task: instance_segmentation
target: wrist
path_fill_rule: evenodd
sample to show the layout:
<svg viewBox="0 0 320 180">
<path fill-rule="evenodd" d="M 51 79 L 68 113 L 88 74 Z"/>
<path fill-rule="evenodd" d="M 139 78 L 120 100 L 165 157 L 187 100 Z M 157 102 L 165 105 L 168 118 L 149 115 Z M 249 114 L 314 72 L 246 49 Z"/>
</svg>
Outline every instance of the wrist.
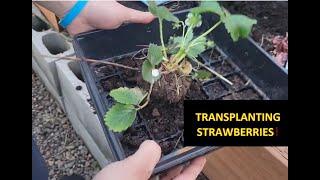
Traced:
<svg viewBox="0 0 320 180">
<path fill-rule="evenodd" d="M 85 8 L 88 1 L 78 1 L 65 13 L 64 17 L 60 20 L 59 24 L 64 28 L 66 28 L 74 22 L 79 17 L 81 13 L 84 9 Z"/>
<path fill-rule="evenodd" d="M 77 1 L 61 1 L 63 2 L 59 2 L 60 6 L 61 6 L 61 10 L 60 10 L 59 14 L 56 15 L 61 19 L 67 15 L 70 10 L 75 4 Z"/>
</svg>

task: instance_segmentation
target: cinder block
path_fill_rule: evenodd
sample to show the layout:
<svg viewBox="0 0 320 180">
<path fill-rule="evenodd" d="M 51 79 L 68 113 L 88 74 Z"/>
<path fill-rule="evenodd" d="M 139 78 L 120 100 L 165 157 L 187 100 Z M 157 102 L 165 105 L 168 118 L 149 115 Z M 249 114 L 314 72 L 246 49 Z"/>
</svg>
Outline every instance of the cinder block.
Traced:
<svg viewBox="0 0 320 180">
<path fill-rule="evenodd" d="M 46 88 L 51 94 L 58 103 L 63 110 L 65 111 L 65 108 L 63 103 L 62 96 L 59 95 L 56 90 L 50 82 L 45 74 L 39 66 L 33 57 L 32 58 L 32 68 L 34 71 L 40 78 L 46 87 Z"/>
<path fill-rule="evenodd" d="M 66 60 L 62 60 L 56 62 L 58 77 L 59 77 L 61 90 L 65 104 L 68 114 L 69 118 L 76 117 L 79 119 L 75 120 L 74 119 L 74 123 L 78 123 L 83 125 L 83 130 L 88 131 L 88 133 L 104 155 L 108 160 L 112 160 L 112 157 L 109 145 L 106 139 L 99 121 L 97 115 L 93 113 L 93 110 L 87 100 L 90 98 L 88 91 L 85 84 L 82 80 L 80 68 L 78 62 Z M 88 139 L 82 138 L 86 141 Z"/>
<path fill-rule="evenodd" d="M 110 162 L 105 156 L 102 152 L 99 147 L 96 143 L 95 141 L 84 126 L 82 124 L 80 120 L 77 116 L 76 113 L 72 112 L 75 111 L 71 108 L 72 104 L 68 99 L 65 99 L 66 111 L 68 115 L 68 117 L 74 129 L 81 139 L 83 139 L 83 140 L 85 144 L 88 148 L 90 152 L 93 156 L 98 162 L 101 168 L 109 164 Z"/>
<path fill-rule="evenodd" d="M 61 91 L 59 86 L 59 82 L 56 69 L 55 62 L 59 60 L 58 57 L 72 55 L 74 51 L 71 43 L 66 40 L 63 35 L 53 31 L 52 29 L 48 29 L 43 31 L 36 31 L 36 29 L 40 30 L 46 28 L 40 28 L 45 26 L 43 23 L 38 21 L 39 19 L 33 20 L 32 39 L 32 55 L 37 63 L 45 74 L 55 89 L 56 89 L 57 93 L 61 95 Z M 52 56 L 53 58 L 49 57 L 45 57 L 41 55 Z M 37 26 L 34 24 L 38 24 Z"/>
<path fill-rule="evenodd" d="M 41 32 L 51 30 L 51 26 L 42 18 L 36 15 L 32 15 L 32 29 L 36 31 L 37 32 Z"/>
</svg>

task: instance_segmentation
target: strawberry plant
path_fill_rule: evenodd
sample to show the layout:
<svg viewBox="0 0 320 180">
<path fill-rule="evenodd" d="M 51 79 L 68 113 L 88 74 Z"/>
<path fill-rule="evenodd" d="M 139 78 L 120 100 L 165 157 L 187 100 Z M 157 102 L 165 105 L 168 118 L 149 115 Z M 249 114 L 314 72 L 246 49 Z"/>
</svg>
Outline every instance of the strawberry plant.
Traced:
<svg viewBox="0 0 320 180">
<path fill-rule="evenodd" d="M 200 6 L 194 8 L 189 12 L 185 21 L 181 21 L 166 8 L 162 6 L 157 6 L 154 1 L 149 1 L 149 11 L 158 18 L 160 34 L 161 45 L 153 44 L 149 44 L 147 56 L 142 65 L 141 72 L 143 79 L 150 84 L 148 92 L 137 87 L 133 88 L 122 87 L 111 91 L 110 95 L 116 102 L 106 114 L 104 120 L 109 129 L 118 132 L 124 131 L 131 126 L 136 117 L 137 112 L 146 106 L 150 99 L 153 89 L 157 90 L 156 96 L 163 96 L 162 98 L 170 103 L 180 101 L 184 96 L 190 85 L 190 78 L 202 80 L 208 79 L 212 74 L 229 84 L 232 85 L 230 81 L 215 71 L 203 64 L 197 59 L 198 55 L 206 50 L 215 46 L 215 43 L 205 37 L 221 24 L 223 24 L 230 35 L 233 41 L 237 41 L 241 38 L 246 38 L 250 33 L 253 26 L 257 21 L 246 16 L 237 14 L 231 14 L 215 1 L 207 1 L 201 2 Z M 212 13 L 219 16 L 219 21 L 200 35 L 196 36 L 193 31 L 202 25 L 202 13 Z M 173 23 L 173 28 L 182 29 L 182 34 L 179 36 L 171 36 L 166 45 L 163 36 L 163 21 L 168 21 Z M 175 88 L 174 94 L 170 91 Z"/>
</svg>

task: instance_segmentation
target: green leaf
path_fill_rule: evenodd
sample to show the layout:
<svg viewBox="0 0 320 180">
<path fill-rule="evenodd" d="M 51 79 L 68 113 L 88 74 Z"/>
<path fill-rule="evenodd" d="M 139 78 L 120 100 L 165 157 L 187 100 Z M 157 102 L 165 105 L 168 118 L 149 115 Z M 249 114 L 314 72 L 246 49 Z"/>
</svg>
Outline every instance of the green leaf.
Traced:
<svg viewBox="0 0 320 180">
<path fill-rule="evenodd" d="M 150 44 L 148 49 L 148 53 L 147 58 L 152 65 L 155 66 L 159 64 L 163 59 L 162 51 L 162 47 L 160 46 L 158 46 L 154 44 Z"/>
<path fill-rule="evenodd" d="M 246 16 L 242 15 L 226 15 L 228 16 L 224 19 L 224 23 L 227 30 L 230 34 L 233 41 L 236 41 L 240 39 L 238 38 L 244 38 L 248 37 L 251 31 L 253 25 L 257 23 L 257 21 Z"/>
<path fill-rule="evenodd" d="M 172 40 L 173 44 L 177 44 L 175 45 L 180 44 L 181 44 L 183 40 L 183 37 L 181 36 L 177 36 L 179 37 L 173 37 Z"/>
<path fill-rule="evenodd" d="M 169 47 L 168 45 L 168 48 L 167 53 L 170 54 L 175 54 L 179 51 L 179 47 L 170 45 Z"/>
<path fill-rule="evenodd" d="M 193 38 L 193 32 L 191 31 L 190 30 L 186 37 L 184 42 L 183 44 L 184 37 L 180 36 L 176 37 L 171 37 L 169 40 L 169 47 L 167 47 L 171 49 L 170 53 L 172 53 L 176 52 L 174 48 L 177 47 L 175 48 L 180 48 L 182 45 L 186 50 L 186 48 L 189 44 Z"/>
<path fill-rule="evenodd" d="M 169 44 L 173 44 L 177 46 L 177 45 L 181 45 L 183 41 L 184 37 L 180 36 L 175 36 L 177 37 L 170 37 L 169 42 Z M 193 32 L 191 31 L 190 30 L 188 34 L 185 35 L 187 35 L 185 40 L 185 44 L 188 44 L 193 38 Z"/>
<path fill-rule="evenodd" d="M 192 13 L 199 14 L 207 12 L 215 13 L 219 15 L 220 16 L 224 16 L 224 15 L 223 11 L 218 2 L 214 1 L 202 1 L 199 7 L 196 7 L 191 10 Z"/>
<path fill-rule="evenodd" d="M 193 76 L 193 78 L 195 78 L 201 80 L 207 80 L 211 78 L 212 77 L 212 73 L 206 70 L 199 70 L 195 72 Z"/>
<path fill-rule="evenodd" d="M 153 83 L 154 79 L 153 81 L 152 73 L 152 69 L 154 68 L 150 62 L 146 60 L 146 62 L 145 60 L 142 66 L 142 76 L 144 80 L 150 83 Z"/>
<path fill-rule="evenodd" d="M 156 1 L 148 1 L 148 8 L 149 12 L 156 16 L 157 16 L 157 9 L 158 7 L 156 3 L 154 2 Z"/>
<path fill-rule="evenodd" d="M 171 37 L 169 40 L 169 46 L 168 48 L 170 49 L 170 53 L 175 53 L 176 51 L 175 47 L 176 48 L 180 48 L 182 45 L 185 49 L 189 44 L 193 38 L 193 32 L 191 31 L 190 30 L 186 37 L 184 42 L 183 44 L 184 37 L 180 36 L 176 37 Z"/>
<path fill-rule="evenodd" d="M 173 28 L 174 29 L 178 29 L 182 26 L 181 25 L 179 22 L 175 22 L 172 24 Z"/>
<path fill-rule="evenodd" d="M 186 52 L 187 54 L 187 56 L 191 57 L 195 57 L 195 58 L 200 54 L 206 50 L 206 38 L 204 37 L 202 37 L 197 40 L 192 42 L 188 47 Z"/>
<path fill-rule="evenodd" d="M 149 12 L 153 14 L 153 15 L 159 17 L 157 18 L 168 20 L 166 21 L 177 22 L 175 23 L 179 22 L 179 19 L 170 12 L 166 7 L 162 6 L 157 6 L 155 2 L 153 1 L 148 1 L 149 5 L 148 10 L 149 8 Z"/>
<path fill-rule="evenodd" d="M 145 93 L 140 89 L 136 87 L 137 88 L 133 88 L 121 87 L 120 88 L 112 90 L 110 93 L 110 96 L 114 98 L 117 102 L 124 104 L 129 104 L 136 105 L 140 104 L 140 103 L 143 99 L 145 95 Z"/>
<path fill-rule="evenodd" d="M 160 78 L 160 75 L 156 77 L 152 76 L 152 71 L 154 68 L 154 66 L 147 60 L 145 61 L 144 62 L 142 66 L 142 76 L 144 80 L 150 83 L 153 83 Z"/>
<path fill-rule="evenodd" d="M 193 28 L 196 27 L 200 27 L 202 23 L 201 17 L 202 18 L 200 14 L 198 14 L 190 12 L 191 13 L 188 13 L 186 21 L 185 19 L 185 23 L 188 27 L 189 26 Z"/>
<path fill-rule="evenodd" d="M 171 36 L 169 39 L 167 47 L 167 53 L 172 54 L 174 54 L 178 52 L 180 45 L 182 41 L 183 37 L 179 36 L 180 37 L 175 37 Z"/>
<path fill-rule="evenodd" d="M 161 6 L 162 7 L 159 7 L 157 11 L 158 15 L 159 18 L 167 20 L 167 21 L 176 22 L 176 23 L 179 22 L 179 19 L 175 16 L 165 7 Z"/>
<path fill-rule="evenodd" d="M 206 44 L 207 48 L 213 48 L 215 45 L 214 41 L 208 40 Z"/>
<path fill-rule="evenodd" d="M 119 103 L 117 103 L 113 106 L 112 106 L 110 110 L 106 113 L 104 117 L 104 121 L 107 127 L 111 130 L 115 132 L 120 132 L 125 130 L 132 125 L 136 117 L 137 111 L 133 105 L 127 105 Z"/>
</svg>

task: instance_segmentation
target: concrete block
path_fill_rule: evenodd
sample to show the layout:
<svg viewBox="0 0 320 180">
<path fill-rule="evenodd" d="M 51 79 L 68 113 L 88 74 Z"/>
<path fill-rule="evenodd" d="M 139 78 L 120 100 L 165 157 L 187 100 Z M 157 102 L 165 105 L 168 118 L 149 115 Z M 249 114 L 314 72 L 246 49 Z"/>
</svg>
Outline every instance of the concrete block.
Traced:
<svg viewBox="0 0 320 180">
<path fill-rule="evenodd" d="M 59 82 L 56 69 L 55 62 L 59 60 L 57 57 L 65 56 L 75 54 L 71 43 L 67 41 L 65 37 L 59 33 L 55 32 L 51 29 L 40 31 L 35 31 L 38 30 L 45 29 L 44 26 L 45 26 L 41 20 L 37 19 L 33 20 L 32 37 L 32 55 L 37 63 L 45 74 L 55 89 L 56 89 L 57 93 L 61 95 L 61 91 L 59 86 Z M 53 58 L 41 56 L 43 55 L 50 56 L 55 57 Z"/>
<path fill-rule="evenodd" d="M 50 92 L 53 97 L 58 103 L 63 110 L 65 111 L 65 108 L 63 103 L 62 96 L 60 96 L 56 90 L 48 79 L 44 72 L 42 70 L 33 57 L 32 58 L 32 68 L 37 75 L 38 75 L 46 87 L 46 89 Z"/>
<path fill-rule="evenodd" d="M 68 114 L 69 118 L 77 117 L 79 121 L 74 121 L 74 123 L 81 123 L 85 129 L 82 129 L 88 132 L 93 140 L 97 145 L 102 153 L 105 155 L 106 159 L 111 160 L 112 158 L 110 148 L 99 121 L 97 115 L 93 113 L 93 110 L 87 100 L 90 98 L 88 91 L 85 84 L 82 79 L 79 63 L 74 61 L 62 60 L 56 62 L 58 77 L 59 77 L 61 90 Z M 85 141 L 87 140 L 83 138 Z"/>
<path fill-rule="evenodd" d="M 37 32 L 41 32 L 46 31 L 51 29 L 50 25 L 48 23 L 38 16 L 34 15 L 32 15 L 32 29 L 36 31 Z"/>
<path fill-rule="evenodd" d="M 72 112 L 75 111 L 70 107 L 72 107 L 72 103 L 67 99 L 65 99 L 66 111 L 68 115 L 68 117 L 74 129 L 81 139 L 82 139 L 92 155 L 98 162 L 101 168 L 109 164 L 110 162 L 105 156 L 102 152 L 99 147 L 96 143 L 95 141 L 84 126 L 82 124 L 80 120 L 77 116 L 76 113 Z"/>
</svg>

